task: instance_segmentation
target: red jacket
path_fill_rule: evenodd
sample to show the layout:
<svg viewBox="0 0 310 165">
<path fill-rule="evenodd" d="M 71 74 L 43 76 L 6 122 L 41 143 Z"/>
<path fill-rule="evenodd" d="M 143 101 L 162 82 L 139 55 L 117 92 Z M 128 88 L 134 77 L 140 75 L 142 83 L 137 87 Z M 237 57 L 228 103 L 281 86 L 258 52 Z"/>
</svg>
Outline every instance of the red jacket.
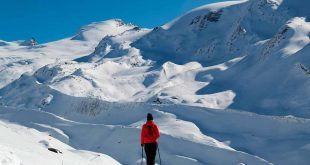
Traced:
<svg viewBox="0 0 310 165">
<path fill-rule="evenodd" d="M 160 137 L 160 133 L 158 128 L 156 124 L 152 121 L 150 121 L 152 120 L 148 121 L 143 125 L 141 133 L 141 144 L 149 143 L 153 143 L 157 142 L 158 138 Z"/>
</svg>

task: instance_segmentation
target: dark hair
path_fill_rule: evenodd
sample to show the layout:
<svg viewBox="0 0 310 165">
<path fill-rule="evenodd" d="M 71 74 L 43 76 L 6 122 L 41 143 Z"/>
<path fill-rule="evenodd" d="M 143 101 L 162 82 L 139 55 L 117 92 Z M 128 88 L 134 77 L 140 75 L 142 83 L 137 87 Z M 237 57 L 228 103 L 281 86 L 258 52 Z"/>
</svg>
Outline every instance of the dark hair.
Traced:
<svg viewBox="0 0 310 165">
<path fill-rule="evenodd" d="M 148 112 L 147 117 L 148 122 L 149 120 L 153 120 L 153 117 L 151 113 L 149 113 Z"/>
</svg>

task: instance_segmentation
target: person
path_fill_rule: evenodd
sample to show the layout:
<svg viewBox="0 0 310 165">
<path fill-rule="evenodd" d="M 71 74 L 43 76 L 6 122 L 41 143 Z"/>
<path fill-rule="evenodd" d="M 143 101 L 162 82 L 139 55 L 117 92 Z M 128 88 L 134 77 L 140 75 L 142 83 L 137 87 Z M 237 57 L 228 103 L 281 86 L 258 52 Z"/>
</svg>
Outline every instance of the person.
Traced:
<svg viewBox="0 0 310 165">
<path fill-rule="evenodd" d="M 157 143 L 160 136 L 160 134 L 159 130 L 157 126 L 153 120 L 153 118 L 152 114 L 148 113 L 147 116 L 147 122 L 143 125 L 141 133 L 141 147 L 144 147 L 145 153 L 146 153 L 147 165 L 155 165 L 155 161 L 156 153 L 158 146 L 158 144 Z"/>
</svg>

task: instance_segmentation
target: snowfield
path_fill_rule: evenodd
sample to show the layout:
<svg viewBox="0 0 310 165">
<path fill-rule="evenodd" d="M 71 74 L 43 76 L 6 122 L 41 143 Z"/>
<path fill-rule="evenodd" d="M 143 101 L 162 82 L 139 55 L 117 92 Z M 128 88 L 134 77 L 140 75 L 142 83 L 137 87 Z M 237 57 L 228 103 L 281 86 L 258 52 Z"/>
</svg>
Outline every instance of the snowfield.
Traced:
<svg viewBox="0 0 310 165">
<path fill-rule="evenodd" d="M 42 164 L 43 161 L 46 165 L 65 164 L 83 164 L 87 165 L 94 164 L 100 164 L 119 165 L 121 164 L 110 157 L 99 153 L 89 152 L 90 151 L 77 150 L 63 143 L 46 133 L 41 133 L 36 130 L 18 125 L 11 123 L 1 121 L 0 126 L 1 134 L 0 155 L 1 165 L 21 165 Z M 57 153 L 49 151 L 48 148 L 56 148 L 63 153 Z"/>
<path fill-rule="evenodd" d="M 309 9 L 310 3 L 306 0 L 247 0 L 224 2 L 203 6 L 193 10 L 160 27 L 146 29 L 116 19 L 95 23 L 82 27 L 75 36 L 44 44 L 34 44 L 30 41 L 5 42 L 0 39 L 0 165 L 23 164 L 27 165 L 54 164 L 110 164 L 137 165 L 141 163 L 140 131 L 148 113 L 152 113 L 161 131 L 159 145 L 163 164 L 172 165 L 255 165 L 262 164 L 289 165 L 293 164 L 306 165 L 310 162 L 310 36 Z M 47 149 L 54 148 L 62 152 L 57 154 Z"/>
</svg>

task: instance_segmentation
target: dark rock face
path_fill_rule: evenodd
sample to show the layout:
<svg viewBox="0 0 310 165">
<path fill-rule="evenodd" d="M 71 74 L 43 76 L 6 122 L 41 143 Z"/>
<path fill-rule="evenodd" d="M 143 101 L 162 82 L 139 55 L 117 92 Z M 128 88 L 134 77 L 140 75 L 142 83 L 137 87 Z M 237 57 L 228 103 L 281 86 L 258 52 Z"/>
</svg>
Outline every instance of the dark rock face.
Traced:
<svg viewBox="0 0 310 165">
<path fill-rule="evenodd" d="M 200 15 L 193 18 L 189 25 L 196 25 L 194 24 L 198 25 L 200 30 L 204 29 L 205 28 L 206 28 L 209 23 L 214 23 L 218 22 L 222 14 L 223 10 L 218 10 L 220 11 L 212 11 L 207 14 L 203 15 Z"/>
<path fill-rule="evenodd" d="M 38 45 L 38 44 L 35 38 L 33 36 L 30 40 L 26 40 L 20 43 L 20 46 L 33 46 Z"/>
</svg>

